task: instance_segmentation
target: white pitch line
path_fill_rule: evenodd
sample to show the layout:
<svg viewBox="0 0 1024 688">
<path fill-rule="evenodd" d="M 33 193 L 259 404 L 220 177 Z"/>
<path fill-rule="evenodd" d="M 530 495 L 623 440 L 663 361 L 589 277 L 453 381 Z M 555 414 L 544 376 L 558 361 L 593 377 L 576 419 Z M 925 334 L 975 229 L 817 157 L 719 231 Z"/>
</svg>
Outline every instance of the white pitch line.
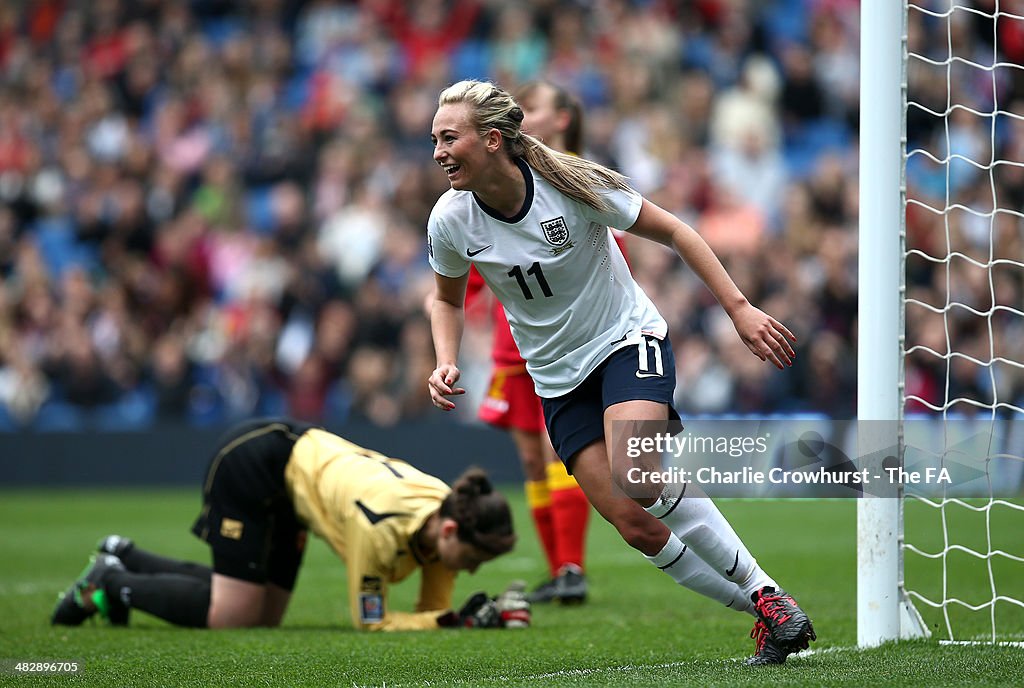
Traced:
<svg viewBox="0 0 1024 688">
<path fill-rule="evenodd" d="M 981 646 L 1004 647 L 1024 649 L 1024 641 L 998 641 L 994 642 L 987 640 L 940 640 L 937 642 L 941 646 Z M 796 658 L 830 653 L 849 652 L 860 652 L 867 648 L 860 648 L 852 646 L 832 646 L 821 648 L 812 648 L 792 656 Z"/>
<path fill-rule="evenodd" d="M 945 640 L 939 640 L 939 644 L 945 646 L 983 646 L 1008 647 L 1024 649 L 1024 641 L 995 641 L 997 642 L 979 640 L 969 641 Z"/>
<path fill-rule="evenodd" d="M 862 651 L 861 649 L 853 646 L 827 646 L 829 647 L 811 648 L 791 656 L 795 658 L 801 658 L 816 655 L 829 654 L 847 652 L 858 652 Z"/>
<path fill-rule="evenodd" d="M 533 674 L 508 676 L 500 675 L 483 678 L 465 679 L 460 679 L 435 685 L 479 685 L 483 683 L 505 683 L 523 681 L 540 681 L 566 677 L 583 677 L 618 672 L 629 672 L 646 669 L 668 669 L 695 665 L 699 662 L 673 662 L 649 665 L 636 665 L 630 664 L 617 666 L 574 669 L 569 669 Z M 427 682 L 403 685 L 431 686 L 436 684 Z M 386 688 L 388 684 L 382 684 L 381 688 Z"/>
<path fill-rule="evenodd" d="M 672 662 L 649 665 L 635 665 L 631 664 L 609 667 L 601 667 L 581 669 L 569 669 L 530 675 L 509 677 L 510 676 L 496 676 L 493 680 L 504 683 L 505 682 L 523 680 L 541 680 L 565 677 L 582 677 L 597 674 L 619 672 L 630 672 L 645 669 L 667 669 L 685 666 L 697 663 L 679 662 Z"/>
<path fill-rule="evenodd" d="M 719 660 L 694 660 L 689 662 L 673 662 L 653 664 L 629 664 L 615 666 L 571 669 L 523 675 L 499 675 L 485 678 L 463 679 L 437 684 L 430 682 L 403 685 L 429 686 L 436 685 L 457 685 L 494 683 L 498 684 L 523 681 L 540 681 L 571 677 L 578 678 L 606 674 L 636 672 L 636 671 L 669 669 L 702 665 L 720 665 Z M 794 657 L 805 657 L 811 655 L 860 650 L 853 647 L 827 647 L 804 651 Z M 744 661 L 747 656 L 723 660 L 738 663 Z M 388 684 L 382 684 L 381 688 L 387 688 Z"/>
</svg>

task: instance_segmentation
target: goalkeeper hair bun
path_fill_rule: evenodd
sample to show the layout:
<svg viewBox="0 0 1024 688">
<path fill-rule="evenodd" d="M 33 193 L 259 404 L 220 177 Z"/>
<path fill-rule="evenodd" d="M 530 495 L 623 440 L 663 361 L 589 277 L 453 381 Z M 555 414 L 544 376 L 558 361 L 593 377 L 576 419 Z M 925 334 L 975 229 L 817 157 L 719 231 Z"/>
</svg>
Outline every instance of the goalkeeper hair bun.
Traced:
<svg viewBox="0 0 1024 688">
<path fill-rule="evenodd" d="M 475 497 L 492 493 L 493 487 L 485 472 L 481 469 L 476 467 L 472 467 L 468 469 L 458 478 L 453 486 L 453 490 L 469 497 Z"/>
<path fill-rule="evenodd" d="M 504 496 L 495 490 L 486 473 L 478 467 L 470 467 L 452 485 L 452 492 L 443 500 L 440 511 L 441 516 L 455 521 L 458 526 L 457 534 L 459 539 L 492 554 L 501 554 L 511 550 L 516 538 L 514 533 L 510 508 Z"/>
</svg>

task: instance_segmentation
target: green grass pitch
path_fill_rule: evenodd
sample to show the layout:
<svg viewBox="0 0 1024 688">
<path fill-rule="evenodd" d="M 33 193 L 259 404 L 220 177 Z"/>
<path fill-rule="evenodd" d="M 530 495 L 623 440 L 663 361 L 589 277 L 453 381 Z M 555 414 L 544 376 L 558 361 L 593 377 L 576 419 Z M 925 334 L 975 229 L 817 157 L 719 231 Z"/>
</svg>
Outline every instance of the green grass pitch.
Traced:
<svg viewBox="0 0 1024 688">
<path fill-rule="evenodd" d="M 81 569 L 98 537 L 110 533 L 129 535 L 144 547 L 179 557 L 207 561 L 206 548 L 187 532 L 199 505 L 197 490 L 37 491 L 0 492 L 0 658 L 7 660 L 0 686 L 68 685 L 113 686 L 459 686 L 834 685 L 1020 685 L 1024 680 L 1024 648 L 1003 646 L 940 646 L 934 640 L 890 645 L 868 651 L 855 650 L 855 503 L 851 501 L 724 501 L 721 507 L 767 570 L 795 594 L 813 618 L 819 638 L 810 655 L 792 657 L 784 667 L 749 669 L 740 662 L 752 650 L 751 620 L 678 587 L 621 542 L 610 527 L 594 514 L 587 553 L 592 596 L 582 608 L 535 606 L 533 628 L 521 631 L 449 631 L 383 634 L 359 633 L 349 627 L 343 567 L 321 541 L 313 539 L 283 628 L 210 632 L 175 628 L 137 611 L 128 629 L 89 623 L 80 628 L 51 628 L 47 621 L 56 597 Z M 459 579 L 456 595 L 460 599 L 481 588 L 495 593 L 514 577 L 536 583 L 544 576 L 538 546 L 518 489 L 510 486 L 522 539 L 515 552 Z M 973 604 L 992 598 L 989 570 L 964 556 L 951 555 L 949 589 Z M 10 660 L 76 660 L 84 667 L 79 675 L 26 677 L 10 671 Z M 908 527 L 916 526 L 919 545 L 940 547 L 943 534 L 930 512 L 908 505 Z M 1024 599 L 1024 567 L 999 564 L 992 572 L 999 594 Z M 1002 523 L 994 511 L 992 521 L 1001 548 L 1019 555 L 1024 549 L 1024 531 L 1018 511 L 1016 523 Z M 985 548 L 984 517 L 947 518 L 950 533 Z M 984 634 L 989 627 L 989 611 L 969 614 L 952 609 L 954 628 L 963 638 Z M 1009 640 L 1023 640 L 1024 614 L 1010 603 L 997 605 L 998 625 Z M 941 568 L 908 560 L 908 574 L 919 578 L 923 592 L 941 591 Z M 397 609 L 410 607 L 418 584 L 415 578 L 395 587 L 392 602 Z M 924 609 L 928 623 L 941 632 L 945 628 L 942 614 Z"/>
</svg>

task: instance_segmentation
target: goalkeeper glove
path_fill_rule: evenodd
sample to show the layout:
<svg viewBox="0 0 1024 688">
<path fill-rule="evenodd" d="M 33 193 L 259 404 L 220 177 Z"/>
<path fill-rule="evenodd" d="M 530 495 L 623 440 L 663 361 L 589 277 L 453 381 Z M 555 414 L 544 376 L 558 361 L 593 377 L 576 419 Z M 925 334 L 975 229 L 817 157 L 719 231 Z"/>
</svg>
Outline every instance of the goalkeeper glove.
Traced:
<svg viewBox="0 0 1024 688">
<path fill-rule="evenodd" d="M 502 621 L 505 628 L 526 628 L 530 626 L 531 618 L 530 604 L 522 587 L 513 585 L 495 599 L 495 603 L 501 615 Z"/>
<path fill-rule="evenodd" d="M 448 612 L 437 619 L 438 626 L 447 627 L 492 628 L 521 628 L 529 626 L 530 617 L 529 602 L 525 600 L 525 596 L 504 594 L 493 600 L 481 591 L 471 596 L 458 612 Z"/>
<path fill-rule="evenodd" d="M 502 615 L 495 602 L 481 591 L 472 595 L 459 612 L 460 625 L 471 628 L 498 628 L 503 627 Z"/>
</svg>

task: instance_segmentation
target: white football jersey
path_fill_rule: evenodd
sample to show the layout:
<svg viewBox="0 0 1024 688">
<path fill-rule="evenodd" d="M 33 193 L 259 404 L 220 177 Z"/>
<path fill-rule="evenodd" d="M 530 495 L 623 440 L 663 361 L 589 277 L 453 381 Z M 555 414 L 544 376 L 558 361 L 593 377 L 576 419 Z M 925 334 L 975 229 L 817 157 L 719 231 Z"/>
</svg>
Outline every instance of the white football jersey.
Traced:
<svg viewBox="0 0 1024 688">
<path fill-rule="evenodd" d="M 664 339 L 668 327 L 653 303 L 634 280 L 608 226 L 628 229 L 636 221 L 643 200 L 638 194 L 614 189 L 602 193 L 613 209 L 602 213 L 561 193 L 519 159 L 527 185 L 527 199 L 516 217 L 506 218 L 484 204 L 469 191 L 448 190 L 435 204 L 428 222 L 429 262 L 440 275 L 453 278 L 464 276 L 472 263 L 505 309 L 513 335 L 540 397 L 553 398 L 574 390 L 611 352 L 640 342 L 644 334 Z"/>
</svg>

